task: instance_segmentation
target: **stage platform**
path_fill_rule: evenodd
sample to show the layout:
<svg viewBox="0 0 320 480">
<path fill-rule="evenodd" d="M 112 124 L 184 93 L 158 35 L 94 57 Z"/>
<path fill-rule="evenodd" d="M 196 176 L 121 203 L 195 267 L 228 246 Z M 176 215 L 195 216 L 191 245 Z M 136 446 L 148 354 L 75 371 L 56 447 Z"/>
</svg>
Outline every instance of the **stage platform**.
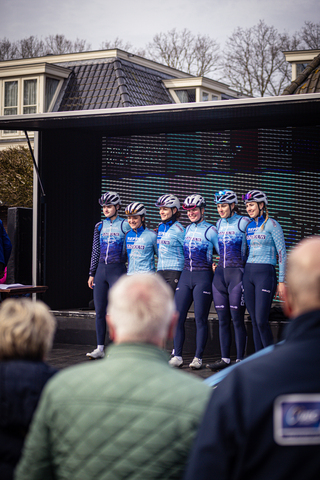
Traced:
<svg viewBox="0 0 320 480">
<path fill-rule="evenodd" d="M 92 310 L 74 309 L 68 310 L 52 311 L 57 321 L 57 328 L 54 341 L 54 348 L 52 353 L 49 358 L 49 364 L 51 357 L 58 368 L 63 368 L 84 361 L 88 361 L 84 354 L 96 347 L 95 320 L 95 312 Z M 208 338 L 203 357 L 203 364 L 210 363 L 220 358 L 219 331 L 218 319 L 216 313 L 210 313 L 208 320 L 209 331 Z M 194 355 L 196 330 L 193 311 L 190 311 L 185 324 L 185 330 L 186 334 L 183 352 L 183 356 L 185 364 L 183 368 L 195 372 L 187 367 Z M 280 306 L 274 306 L 272 310 L 270 325 L 274 337 L 274 341 L 277 342 L 281 340 L 282 333 L 287 323 L 281 315 Z M 246 353 L 247 356 L 254 352 L 252 333 L 252 326 L 250 318 L 247 313 L 245 316 L 245 323 L 248 335 L 248 339 Z M 233 338 L 231 350 L 231 357 L 234 361 L 236 358 L 235 343 Z M 211 371 L 205 372 L 201 371 L 195 373 L 205 378 L 211 375 Z M 166 345 L 166 350 L 171 353 L 173 346 L 173 341 L 168 341 Z"/>
</svg>

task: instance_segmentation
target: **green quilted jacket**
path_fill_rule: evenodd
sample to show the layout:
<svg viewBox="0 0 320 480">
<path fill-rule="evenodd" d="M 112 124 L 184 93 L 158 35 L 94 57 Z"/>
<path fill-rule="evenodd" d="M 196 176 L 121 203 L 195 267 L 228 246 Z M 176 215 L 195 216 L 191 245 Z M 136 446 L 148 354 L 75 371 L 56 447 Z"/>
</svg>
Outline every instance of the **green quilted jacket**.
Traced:
<svg viewBox="0 0 320 480">
<path fill-rule="evenodd" d="M 16 470 L 15 480 L 49 480 L 53 479 L 78 480 L 115 480 L 180 479 L 190 450 L 191 444 L 211 391 L 201 380 L 188 374 L 169 367 L 167 355 L 161 350 L 151 345 L 139 344 L 122 344 L 109 346 L 105 359 L 72 367 L 57 374 L 46 386 L 25 444 L 22 458 Z"/>
</svg>

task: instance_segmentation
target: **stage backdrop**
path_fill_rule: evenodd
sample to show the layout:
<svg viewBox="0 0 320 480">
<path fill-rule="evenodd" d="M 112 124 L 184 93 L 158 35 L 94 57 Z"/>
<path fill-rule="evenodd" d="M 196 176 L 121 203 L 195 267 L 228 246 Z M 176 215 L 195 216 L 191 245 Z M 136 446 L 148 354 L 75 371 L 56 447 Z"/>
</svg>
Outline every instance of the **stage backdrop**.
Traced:
<svg viewBox="0 0 320 480">
<path fill-rule="evenodd" d="M 214 193 L 222 189 L 236 190 L 243 215 L 245 210 L 240 196 L 253 188 L 262 189 L 268 195 L 270 216 L 278 220 L 283 227 L 288 251 L 303 237 L 320 233 L 319 193 L 320 177 L 320 126 L 246 129 L 244 124 L 237 129 L 204 131 L 192 124 L 193 132 L 175 132 L 114 136 L 107 128 L 95 130 L 55 129 L 42 132 L 40 139 L 40 170 L 46 194 L 45 203 L 40 199 L 39 230 L 39 282 L 49 286 L 44 298 L 52 309 L 70 309 L 88 306 L 92 294 L 87 285 L 94 225 L 102 218 L 98 198 L 106 190 L 117 190 L 121 196 L 123 207 L 134 200 L 145 203 L 147 210 L 147 226 L 154 229 L 160 221 L 159 213 L 154 203 L 161 194 L 174 193 L 182 202 L 188 194 L 201 193 L 207 200 L 206 219 L 214 224 L 219 219 L 214 202 Z M 183 212 L 181 222 L 186 225 L 188 216 Z M 120 213 L 124 215 L 124 207 Z"/>
</svg>

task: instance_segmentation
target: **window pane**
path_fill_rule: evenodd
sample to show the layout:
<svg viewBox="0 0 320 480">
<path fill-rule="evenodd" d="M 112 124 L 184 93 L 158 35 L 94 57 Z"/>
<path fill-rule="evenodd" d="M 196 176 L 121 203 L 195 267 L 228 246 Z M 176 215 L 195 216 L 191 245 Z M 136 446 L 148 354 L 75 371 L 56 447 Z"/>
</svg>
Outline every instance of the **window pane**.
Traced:
<svg viewBox="0 0 320 480">
<path fill-rule="evenodd" d="M 59 83 L 59 80 L 50 78 L 47 78 L 46 81 L 45 101 L 45 111 L 48 111 L 50 104 L 53 98 Z"/>
<path fill-rule="evenodd" d="M 6 107 L 17 106 L 18 104 L 18 82 L 16 81 L 12 81 L 10 82 L 5 82 L 5 93 L 4 106 Z"/>
<path fill-rule="evenodd" d="M 23 104 L 26 105 L 36 105 L 37 101 L 36 88 L 37 90 L 37 81 L 38 80 L 35 79 L 31 80 L 25 80 L 24 83 L 24 97 Z"/>
<path fill-rule="evenodd" d="M 202 92 L 202 101 L 209 101 L 209 94 L 205 92 Z"/>
<path fill-rule="evenodd" d="M 30 114 L 37 113 L 36 108 L 36 106 L 32 106 L 28 107 L 24 107 L 23 110 L 23 114 Z"/>
<path fill-rule="evenodd" d="M 190 89 L 186 90 L 175 90 L 175 92 L 177 95 L 181 103 L 186 103 L 195 102 L 195 96 L 196 94 L 195 89 Z"/>
<path fill-rule="evenodd" d="M 16 115 L 17 113 L 17 109 L 16 107 L 14 108 L 4 108 L 4 115 Z"/>
</svg>

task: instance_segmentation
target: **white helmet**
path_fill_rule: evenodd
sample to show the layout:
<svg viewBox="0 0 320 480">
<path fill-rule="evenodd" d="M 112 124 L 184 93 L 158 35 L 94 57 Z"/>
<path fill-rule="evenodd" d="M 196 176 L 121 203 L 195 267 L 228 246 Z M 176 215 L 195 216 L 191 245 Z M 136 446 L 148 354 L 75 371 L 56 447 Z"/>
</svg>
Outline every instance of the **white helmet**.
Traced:
<svg viewBox="0 0 320 480">
<path fill-rule="evenodd" d="M 141 215 L 139 216 L 146 215 L 146 209 L 144 205 L 144 204 L 137 202 L 133 202 L 126 207 L 125 214 L 128 216 Z"/>
<path fill-rule="evenodd" d="M 192 194 L 194 195 L 190 195 L 185 199 L 182 207 L 186 210 L 192 209 L 196 207 L 202 208 L 200 207 L 206 207 L 206 203 L 205 198 L 198 194 Z"/>
<path fill-rule="evenodd" d="M 215 194 L 215 203 L 218 204 L 224 204 L 222 203 L 231 204 L 233 203 L 238 204 L 237 196 L 236 193 L 230 190 L 224 190 L 216 193 Z"/>
<path fill-rule="evenodd" d="M 121 202 L 119 194 L 111 191 L 112 192 L 107 192 L 101 196 L 100 200 L 99 198 L 99 203 L 101 206 L 110 205 L 120 205 L 121 207 Z"/>
<path fill-rule="evenodd" d="M 160 196 L 155 204 L 156 207 L 165 207 L 172 208 L 176 207 L 178 211 L 180 208 L 180 202 L 178 198 L 174 195 L 170 194 L 166 194 L 161 196 Z"/>
<path fill-rule="evenodd" d="M 264 192 L 263 192 L 259 190 L 252 190 L 247 193 L 247 194 L 242 196 L 242 198 L 245 204 L 251 202 L 255 202 L 259 203 L 260 202 L 264 202 L 266 206 L 267 204 L 268 206 L 268 201 L 267 197 Z"/>
</svg>

